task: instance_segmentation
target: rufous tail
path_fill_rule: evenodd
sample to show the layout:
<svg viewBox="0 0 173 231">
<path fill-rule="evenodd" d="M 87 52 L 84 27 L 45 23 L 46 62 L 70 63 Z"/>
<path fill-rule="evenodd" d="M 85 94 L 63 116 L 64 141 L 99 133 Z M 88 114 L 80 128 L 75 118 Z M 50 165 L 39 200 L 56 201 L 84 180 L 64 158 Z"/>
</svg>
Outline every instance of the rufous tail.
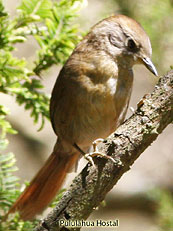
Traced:
<svg viewBox="0 0 173 231">
<path fill-rule="evenodd" d="M 45 209 L 55 196 L 57 192 L 60 188 L 62 184 L 67 173 L 77 160 L 78 158 L 78 153 L 73 154 L 69 156 L 69 153 L 57 152 L 55 149 L 44 165 L 37 174 L 31 182 L 29 186 L 27 187 L 14 204 L 10 209 L 7 215 L 18 210 L 20 215 L 23 220 L 29 220 L 33 219 L 36 215 L 40 213 Z"/>
</svg>

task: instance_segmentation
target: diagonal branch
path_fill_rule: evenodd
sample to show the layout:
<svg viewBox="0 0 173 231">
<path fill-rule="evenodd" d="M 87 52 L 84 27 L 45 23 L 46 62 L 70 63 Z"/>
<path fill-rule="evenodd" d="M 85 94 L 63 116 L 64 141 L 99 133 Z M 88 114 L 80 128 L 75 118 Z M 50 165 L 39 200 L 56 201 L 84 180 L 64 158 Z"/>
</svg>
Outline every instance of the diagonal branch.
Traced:
<svg viewBox="0 0 173 231">
<path fill-rule="evenodd" d="M 103 151 L 110 155 L 118 162 L 115 165 L 113 162 L 98 158 L 95 161 L 97 168 L 92 167 L 87 164 L 80 174 L 74 179 L 72 184 L 69 189 L 64 195 L 56 207 L 40 225 L 36 229 L 36 231 L 44 231 L 51 230 L 49 231 L 70 230 L 80 230 L 80 228 L 60 226 L 60 220 L 66 221 L 73 220 L 86 220 L 96 206 L 97 207 L 107 194 L 113 187 L 124 173 L 130 169 L 130 167 L 140 155 L 158 136 L 164 129 L 169 124 L 173 121 L 173 70 L 159 80 L 159 82 L 155 87 L 154 91 L 150 94 L 145 95 L 143 99 L 138 103 L 138 107 L 134 114 L 127 120 L 112 134 L 105 140 L 103 147 Z"/>
</svg>

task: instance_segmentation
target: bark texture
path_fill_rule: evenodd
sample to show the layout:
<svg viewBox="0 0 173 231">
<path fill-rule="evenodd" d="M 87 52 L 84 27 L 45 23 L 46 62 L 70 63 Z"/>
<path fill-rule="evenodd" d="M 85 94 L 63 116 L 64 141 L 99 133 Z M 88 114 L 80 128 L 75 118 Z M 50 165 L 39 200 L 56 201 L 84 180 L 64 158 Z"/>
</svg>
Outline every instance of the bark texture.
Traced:
<svg viewBox="0 0 173 231">
<path fill-rule="evenodd" d="M 71 231 L 80 230 L 80 227 L 64 227 L 60 226 L 60 220 L 86 220 L 92 212 L 94 208 L 96 208 L 105 197 L 107 193 L 111 190 L 123 174 L 130 169 L 130 167 L 134 162 L 143 152 L 173 120 L 173 69 L 167 74 L 160 78 L 159 82 L 152 93 L 145 95 L 141 101 L 137 104 L 137 109 L 132 116 L 128 119 L 112 134 L 105 140 L 101 151 L 110 155 L 116 160 L 116 164 L 115 164 L 109 160 L 98 158 L 94 158 L 96 169 L 88 164 L 87 164 L 80 174 L 74 179 L 69 189 L 65 193 L 56 207 L 40 224 L 36 229 L 36 231 L 50 231 L 69 230 Z"/>
</svg>

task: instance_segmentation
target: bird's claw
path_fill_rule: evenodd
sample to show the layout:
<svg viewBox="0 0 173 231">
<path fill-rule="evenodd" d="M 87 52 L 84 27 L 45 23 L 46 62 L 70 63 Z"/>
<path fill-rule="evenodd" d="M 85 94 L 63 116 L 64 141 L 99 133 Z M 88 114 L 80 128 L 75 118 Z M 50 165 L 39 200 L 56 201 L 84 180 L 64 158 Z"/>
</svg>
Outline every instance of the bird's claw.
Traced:
<svg viewBox="0 0 173 231">
<path fill-rule="evenodd" d="M 97 146 L 97 144 L 103 142 L 103 139 L 100 138 L 96 140 L 93 142 L 93 152 L 85 154 L 84 157 L 93 167 L 95 167 L 94 160 L 93 162 L 93 157 L 96 157 L 94 156 L 104 158 L 110 160 L 114 163 L 116 163 L 116 162 L 112 157 L 107 155 L 104 153 L 99 152 Z"/>
<path fill-rule="evenodd" d="M 84 155 L 84 157 L 94 168 L 95 166 L 92 156 L 93 158 L 92 154 L 94 153 L 88 153 Z"/>
</svg>

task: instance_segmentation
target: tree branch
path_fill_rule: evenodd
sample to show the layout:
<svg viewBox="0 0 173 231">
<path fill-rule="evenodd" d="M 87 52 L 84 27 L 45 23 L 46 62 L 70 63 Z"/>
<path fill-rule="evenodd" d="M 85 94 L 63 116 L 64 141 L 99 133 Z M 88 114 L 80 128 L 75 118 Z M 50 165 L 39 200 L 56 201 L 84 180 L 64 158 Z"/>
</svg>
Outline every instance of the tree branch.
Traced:
<svg viewBox="0 0 173 231">
<path fill-rule="evenodd" d="M 145 95 L 143 99 L 138 103 L 138 107 L 134 114 L 127 120 L 112 134 L 105 140 L 103 147 L 103 151 L 112 156 L 116 160 L 116 164 L 110 161 L 104 159 L 96 158 L 94 160 L 97 167 L 95 168 L 87 164 L 80 174 L 74 179 L 72 184 L 69 189 L 65 193 L 55 209 L 43 221 L 36 229 L 38 231 L 44 231 L 51 230 L 49 231 L 70 230 L 80 230 L 80 228 L 60 226 L 60 220 L 68 221 L 69 220 L 86 220 L 92 212 L 100 203 L 104 199 L 106 195 L 113 187 L 124 173 L 130 169 L 130 167 L 139 156 L 158 136 L 164 129 L 169 124 L 173 121 L 173 70 L 159 80 L 159 82 L 155 87 L 154 91 L 150 94 Z"/>
</svg>

